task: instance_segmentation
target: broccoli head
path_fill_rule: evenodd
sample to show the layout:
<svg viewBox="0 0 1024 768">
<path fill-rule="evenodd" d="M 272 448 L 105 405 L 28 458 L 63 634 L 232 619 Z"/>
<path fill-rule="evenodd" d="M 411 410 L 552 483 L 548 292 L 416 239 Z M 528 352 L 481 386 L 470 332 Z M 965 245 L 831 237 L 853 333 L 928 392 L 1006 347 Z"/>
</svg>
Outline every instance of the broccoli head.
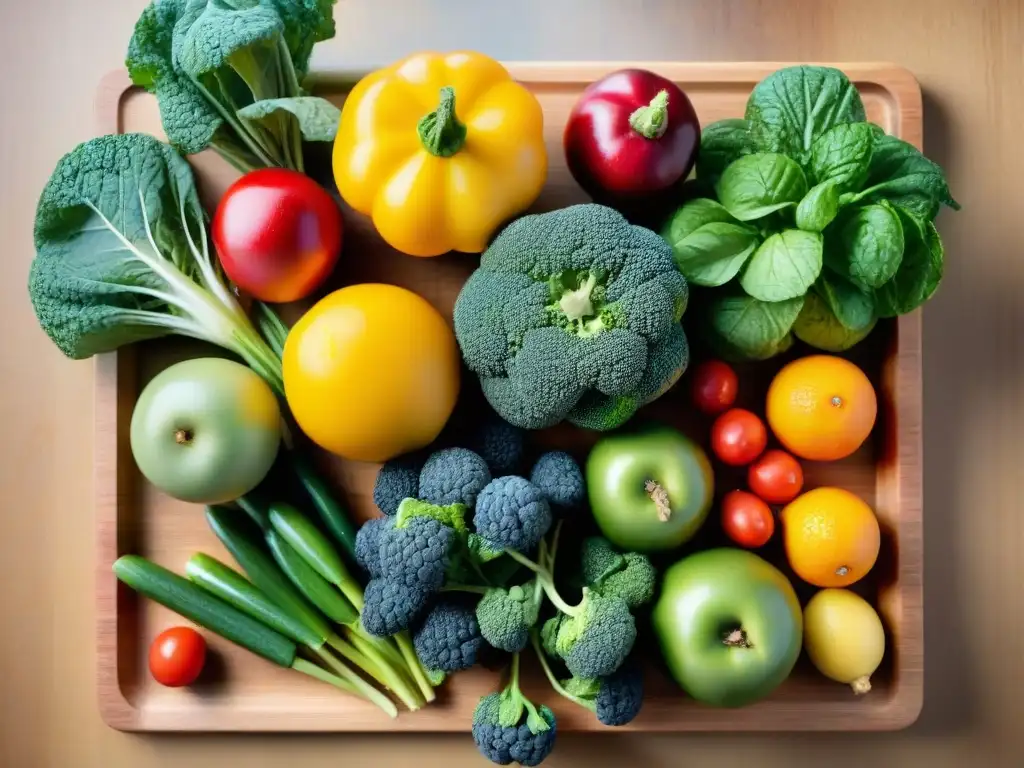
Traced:
<svg viewBox="0 0 1024 768">
<path fill-rule="evenodd" d="M 377 474 L 373 491 L 373 501 L 381 512 L 387 515 L 395 515 L 401 502 L 407 498 L 419 498 L 419 474 L 424 462 L 420 454 L 408 454 L 390 460 L 384 463 Z"/>
<path fill-rule="evenodd" d="M 644 693 L 642 669 L 631 656 L 613 674 L 602 678 L 590 679 L 573 677 L 560 681 L 555 678 L 545 658 L 541 656 L 541 662 L 552 686 L 560 695 L 595 713 L 599 721 L 606 726 L 623 726 L 634 720 L 642 708 Z"/>
<path fill-rule="evenodd" d="M 449 554 L 455 538 L 453 530 L 437 520 L 426 517 L 413 517 L 403 526 L 393 524 L 383 529 L 379 537 L 379 566 L 384 579 L 400 582 L 411 588 L 419 589 L 431 593 L 437 591 L 443 585 L 445 574 L 450 562 Z"/>
<path fill-rule="evenodd" d="M 521 586 L 513 586 L 508 589 L 496 588 L 489 589 L 476 606 L 476 616 L 483 638 L 492 646 L 500 650 L 511 652 L 521 651 L 529 644 L 529 631 L 537 621 L 540 602 L 534 583 L 531 582 Z"/>
<path fill-rule="evenodd" d="M 582 507 L 586 497 L 586 486 L 580 466 L 572 456 L 562 451 L 550 451 L 539 457 L 532 470 L 530 480 L 543 494 L 553 508 L 564 512 Z"/>
<path fill-rule="evenodd" d="M 410 586 L 404 582 L 387 579 L 370 579 L 364 590 L 364 605 L 360 615 L 363 629 L 369 634 L 378 638 L 393 635 L 407 628 L 421 616 L 429 606 L 431 595 L 429 591 L 416 586 Z"/>
<path fill-rule="evenodd" d="M 617 597 L 607 597 L 585 588 L 582 602 L 560 621 L 555 639 L 555 649 L 573 676 L 581 678 L 596 678 L 610 675 L 617 670 L 632 650 L 637 634 L 636 623 L 625 600 Z"/>
<path fill-rule="evenodd" d="M 624 600 L 632 610 L 652 600 L 656 586 L 657 572 L 650 560 L 645 555 L 633 552 L 619 553 L 606 538 L 594 536 L 584 540 L 582 551 L 582 568 L 584 580 L 591 589 L 607 597 L 618 597 Z"/>
<path fill-rule="evenodd" d="M 367 521 L 362 525 L 357 533 L 355 543 L 355 556 L 358 564 L 373 578 L 380 578 L 384 573 L 381 567 L 380 548 L 381 535 L 386 529 L 392 529 L 392 521 L 388 518 L 374 518 Z"/>
<path fill-rule="evenodd" d="M 479 494 L 474 515 L 474 524 L 477 533 L 494 549 L 510 549 L 528 552 L 537 546 L 550 527 L 552 518 L 549 505 L 540 489 L 524 478 L 517 476 L 504 476 L 491 481 Z"/>
<path fill-rule="evenodd" d="M 431 454 L 422 468 L 419 477 L 417 498 L 438 505 L 461 504 L 471 508 L 475 504 L 477 496 L 492 478 L 486 463 L 482 457 L 470 450 L 456 447 L 444 449 Z"/>
<path fill-rule="evenodd" d="M 641 406 L 659 397 L 680 378 L 688 363 L 688 346 L 680 321 L 688 302 L 688 283 L 675 267 L 671 248 L 657 233 L 631 224 L 613 208 L 591 203 L 521 217 L 507 226 L 484 253 L 479 266 L 462 287 L 454 308 L 455 333 L 467 366 L 479 376 L 483 393 L 494 410 L 509 423 L 527 429 L 542 429 L 566 420 L 585 428 L 608 430 L 623 424 Z"/>
<path fill-rule="evenodd" d="M 524 431 L 510 424 L 493 413 L 471 437 L 470 448 L 482 457 L 488 466 L 493 477 L 515 474 L 521 467 L 525 446 Z"/>
<path fill-rule="evenodd" d="M 477 655 L 483 641 L 474 611 L 465 605 L 446 600 L 435 604 L 414 633 L 413 640 L 416 653 L 421 662 L 430 670 L 448 673 L 468 669 L 476 663 Z"/>
<path fill-rule="evenodd" d="M 519 653 L 513 657 L 511 678 L 504 691 L 481 698 L 473 713 L 472 726 L 473 739 L 481 753 L 492 762 L 501 765 L 517 763 L 523 766 L 537 766 L 550 754 L 554 747 L 557 730 L 554 713 L 546 706 L 537 707 L 523 695 L 519 687 Z"/>
</svg>

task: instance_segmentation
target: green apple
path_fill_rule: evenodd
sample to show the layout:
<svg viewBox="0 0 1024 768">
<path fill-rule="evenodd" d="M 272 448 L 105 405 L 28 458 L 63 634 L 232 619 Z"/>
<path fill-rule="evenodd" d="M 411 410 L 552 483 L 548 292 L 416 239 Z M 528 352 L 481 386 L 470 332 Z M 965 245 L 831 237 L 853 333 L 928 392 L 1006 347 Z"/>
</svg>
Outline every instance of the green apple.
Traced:
<svg viewBox="0 0 1024 768">
<path fill-rule="evenodd" d="M 694 699 L 714 706 L 733 707 L 744 706 L 768 695 L 788 677 L 800 654 L 803 631 L 802 610 L 791 584 L 777 568 L 749 551 L 720 547 L 683 558 L 665 572 L 660 595 L 652 614 L 653 625 L 669 670 L 679 685 Z"/>
<path fill-rule="evenodd" d="M 252 370 L 241 364 L 223 358 L 198 358 L 174 364 L 157 375 L 146 385 L 133 410 L 130 428 L 130 444 L 137 466 L 151 483 L 172 497 L 196 503 L 211 504 L 233 500 L 253 489 L 265 476 L 274 462 L 281 438 L 281 415 L 278 401 L 268 384 Z"/>
<path fill-rule="evenodd" d="M 601 439 L 590 452 L 586 465 L 587 488 L 592 512 L 603 535 L 619 547 L 630 551 L 649 552 L 674 549 L 689 540 L 704 522 L 712 503 L 714 483 L 712 467 L 704 450 L 680 432 L 666 426 L 639 431 L 615 433 Z"/>
</svg>

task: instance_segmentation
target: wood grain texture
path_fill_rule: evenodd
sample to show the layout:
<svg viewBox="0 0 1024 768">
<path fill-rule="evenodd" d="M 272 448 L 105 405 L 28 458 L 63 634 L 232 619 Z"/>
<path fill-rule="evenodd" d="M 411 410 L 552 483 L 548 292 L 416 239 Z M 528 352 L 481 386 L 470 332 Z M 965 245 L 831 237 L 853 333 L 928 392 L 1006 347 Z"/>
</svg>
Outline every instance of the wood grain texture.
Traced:
<svg viewBox="0 0 1024 768">
<path fill-rule="evenodd" d="M 466 731 L 477 699 L 498 685 L 496 673 L 481 669 L 459 674 L 444 688 L 439 703 L 391 722 L 370 705 L 279 669 L 214 637 L 211 643 L 221 668 L 200 696 L 155 685 L 145 670 L 145 652 L 154 634 L 180 618 L 118 585 L 109 568 L 119 554 L 140 553 L 178 572 L 197 549 L 230 560 L 205 524 L 200 508 L 173 500 L 149 487 L 137 473 L 126 445 L 131 408 L 145 382 L 169 363 L 198 350 L 188 343 L 161 341 L 101 358 L 97 369 L 98 679 L 101 713 L 108 724 L 119 729 L 150 731 L 373 731 L 377 730 Z M 857 589 L 880 607 L 889 634 L 887 659 L 869 696 L 855 697 L 847 688 L 825 680 L 803 660 L 792 677 L 768 699 L 734 712 L 699 706 L 685 697 L 652 659 L 647 671 L 648 694 L 641 716 L 621 731 L 806 730 L 894 730 L 913 723 L 921 709 L 923 674 L 920 313 L 884 324 L 851 355 L 877 383 L 882 412 L 873 440 L 848 461 L 806 466 L 808 486 L 839 485 L 858 493 L 875 508 L 884 533 L 880 563 Z M 741 114 L 749 92 L 758 81 L 786 63 L 687 64 L 664 62 L 511 63 L 510 72 L 537 94 L 544 109 L 550 165 L 548 183 L 534 210 L 546 210 L 585 200 L 564 166 L 560 137 L 568 111 L 585 85 L 615 69 L 633 65 L 652 69 L 679 83 L 693 100 L 702 124 Z M 346 208 L 346 247 L 332 280 L 318 295 L 347 283 L 389 281 L 418 291 L 449 319 L 456 294 L 477 260 L 467 255 L 415 260 L 386 247 L 366 220 Z M 910 72 L 891 64 L 839 64 L 860 89 L 871 120 L 920 147 L 922 135 L 920 90 Z M 98 117 L 103 132 L 145 131 L 162 136 L 154 99 L 130 88 L 124 73 L 116 72 L 105 79 L 98 90 Z M 371 494 L 376 466 L 318 456 L 321 466 L 331 471 L 356 517 L 375 515 Z M 704 443 L 708 425 L 689 414 L 685 379 L 671 392 L 636 417 L 672 423 Z M 526 687 L 556 711 L 561 731 L 603 729 L 590 714 L 556 697 L 533 667 Z M 209 205 L 238 174 L 210 153 L 192 159 Z M 745 403 L 758 411 L 771 374 L 799 352 L 742 371 Z M 597 435 L 561 427 L 533 435 L 538 444 L 566 448 L 582 459 Z M 346 87 L 360 72 L 319 72 L 314 89 L 341 105 Z M 721 471 L 716 478 L 721 489 L 735 480 Z M 285 309 L 294 318 L 311 301 Z M 777 548 L 769 555 L 783 569 L 785 560 Z M 700 544 L 715 544 L 714 534 L 705 534 Z M 798 585 L 804 600 L 814 591 Z"/>
</svg>

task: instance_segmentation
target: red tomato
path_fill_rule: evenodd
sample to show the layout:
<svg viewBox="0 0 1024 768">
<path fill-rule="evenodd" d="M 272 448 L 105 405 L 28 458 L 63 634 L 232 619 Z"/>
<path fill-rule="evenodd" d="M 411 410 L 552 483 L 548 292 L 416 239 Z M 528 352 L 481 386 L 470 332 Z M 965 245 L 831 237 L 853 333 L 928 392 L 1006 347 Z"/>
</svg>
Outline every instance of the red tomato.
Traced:
<svg viewBox="0 0 1024 768">
<path fill-rule="evenodd" d="M 151 674 L 157 682 L 170 687 L 177 687 L 190 685 L 197 679 L 204 665 L 206 656 L 206 643 L 202 635 L 190 627 L 179 626 L 170 628 L 159 634 L 154 640 L 149 649 L 149 665 Z"/>
<path fill-rule="evenodd" d="M 242 290 L 260 300 L 277 303 L 294 301 L 308 296 L 323 282 L 332 270 L 341 252 L 343 224 L 340 209 L 328 192 L 307 176 L 296 171 L 280 168 L 264 168 L 245 174 L 227 190 L 218 205 L 213 219 L 212 238 L 226 275 Z"/>
<path fill-rule="evenodd" d="M 771 510 L 765 502 L 751 493 L 740 490 L 735 490 L 726 494 L 722 502 L 722 523 L 724 531 L 735 542 L 744 548 L 758 548 L 767 543 L 773 535 L 775 526 Z"/>
<path fill-rule="evenodd" d="M 748 484 L 751 490 L 767 503 L 784 504 L 790 502 L 800 493 L 803 483 L 803 475 L 801 465 L 793 456 L 782 450 L 774 449 L 766 452 L 748 468 Z"/>
<path fill-rule="evenodd" d="M 767 430 L 762 420 L 751 412 L 743 409 L 734 408 L 719 416 L 713 423 L 711 437 L 713 450 L 720 460 L 729 465 L 742 466 L 750 463 L 760 455 L 767 445 Z"/>
<path fill-rule="evenodd" d="M 734 370 L 726 363 L 716 360 L 702 362 L 696 369 L 693 377 L 692 388 L 694 402 L 698 409 L 707 414 L 718 414 L 732 406 L 736 399 L 738 390 L 738 379 Z"/>
</svg>

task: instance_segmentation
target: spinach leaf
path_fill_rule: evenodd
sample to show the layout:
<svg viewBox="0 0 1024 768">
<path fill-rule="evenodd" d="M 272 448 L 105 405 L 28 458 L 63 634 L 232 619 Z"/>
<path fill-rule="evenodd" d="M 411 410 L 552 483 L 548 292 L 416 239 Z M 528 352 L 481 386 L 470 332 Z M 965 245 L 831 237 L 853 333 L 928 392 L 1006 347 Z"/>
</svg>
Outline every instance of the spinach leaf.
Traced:
<svg viewBox="0 0 1024 768">
<path fill-rule="evenodd" d="M 715 201 L 707 198 L 697 198 L 687 202 L 675 211 L 666 222 L 662 230 L 662 236 L 668 243 L 674 247 L 687 236 L 706 224 L 717 222 L 724 222 L 735 223 L 736 221 L 722 205 Z"/>
<path fill-rule="evenodd" d="M 722 175 L 717 186 L 718 197 L 723 206 L 739 221 L 748 221 L 758 219 L 778 210 L 795 205 L 807 191 L 806 179 L 800 167 L 791 159 L 784 155 L 771 153 L 759 153 L 745 156 L 729 165 Z"/>
<path fill-rule="evenodd" d="M 802 296 L 818 277 L 822 267 L 822 238 L 820 234 L 788 229 L 768 237 L 755 252 L 740 278 L 740 284 L 750 296 L 764 302 L 779 302 Z"/>
<path fill-rule="evenodd" d="M 820 296 L 841 324 L 851 331 L 861 331 L 872 326 L 876 318 L 873 294 L 862 289 L 826 268 L 822 273 L 812 290 Z"/>
<path fill-rule="evenodd" d="M 902 209 L 896 208 L 905 227 L 906 241 L 903 259 L 894 277 L 874 292 L 877 313 L 881 317 L 893 317 L 911 312 L 930 298 L 938 288 L 943 275 L 944 250 L 939 233 L 932 222 L 924 221 Z"/>
<path fill-rule="evenodd" d="M 720 293 L 708 305 L 707 327 L 711 342 L 726 357 L 756 360 L 767 359 L 784 351 L 792 345 L 791 329 L 799 314 L 804 302 L 804 296 L 778 302 L 763 302 L 743 294 Z"/>
<path fill-rule="evenodd" d="M 850 329 L 841 322 L 825 300 L 812 291 L 807 296 L 800 313 L 795 322 L 792 329 L 794 335 L 808 345 L 827 352 L 837 353 L 848 349 L 861 341 L 873 330 L 876 320 L 873 315 L 867 325 L 857 330 Z"/>
<path fill-rule="evenodd" d="M 747 121 L 740 119 L 724 119 L 706 126 L 702 131 L 699 154 L 696 163 L 696 176 L 702 180 L 716 182 L 727 166 L 741 157 L 757 151 L 757 146 L 750 132 Z"/>
<path fill-rule="evenodd" d="M 679 271 L 690 281 L 697 285 L 708 286 L 720 286 L 733 279 L 758 244 L 758 234 L 749 228 L 739 224 L 723 222 L 711 222 L 700 227 L 673 245 L 674 258 Z"/>
<path fill-rule="evenodd" d="M 866 206 L 857 210 L 843 223 L 838 242 L 830 241 L 833 246 L 829 250 L 829 265 L 842 276 L 866 289 L 878 288 L 894 276 L 901 263 L 905 244 L 903 230 L 900 219 L 895 210 L 888 202 L 883 201 L 879 204 Z"/>
<path fill-rule="evenodd" d="M 804 65 L 780 69 L 760 82 L 754 89 L 748 100 L 745 116 L 757 145 L 768 151 L 783 153 L 794 159 L 803 166 L 807 165 L 814 142 L 829 129 L 838 124 L 863 122 L 866 118 L 863 104 L 856 89 L 843 72 L 834 68 Z"/>
<path fill-rule="evenodd" d="M 822 232 L 836 216 L 839 210 L 839 191 L 835 181 L 825 181 L 811 188 L 797 206 L 795 217 L 796 228 L 811 232 Z"/>
<path fill-rule="evenodd" d="M 841 192 L 860 189 L 867 177 L 875 140 L 875 131 L 872 124 L 863 122 L 836 125 L 820 136 L 812 145 L 810 166 L 812 178 L 817 182 L 833 181 Z"/>
<path fill-rule="evenodd" d="M 323 98 L 307 96 L 290 98 L 268 99 L 256 102 L 238 111 L 238 116 L 244 120 L 262 123 L 271 130 L 280 130 L 279 120 L 294 122 L 304 139 L 311 142 L 329 142 L 334 140 L 340 119 L 340 110 L 330 102 Z"/>
<path fill-rule="evenodd" d="M 937 164 L 924 156 L 912 145 L 895 137 L 883 134 L 876 136 L 866 186 L 861 192 L 851 195 L 850 202 L 887 200 L 924 220 L 934 219 L 942 204 L 959 211 L 960 205 L 952 197 L 943 171 Z"/>
</svg>

